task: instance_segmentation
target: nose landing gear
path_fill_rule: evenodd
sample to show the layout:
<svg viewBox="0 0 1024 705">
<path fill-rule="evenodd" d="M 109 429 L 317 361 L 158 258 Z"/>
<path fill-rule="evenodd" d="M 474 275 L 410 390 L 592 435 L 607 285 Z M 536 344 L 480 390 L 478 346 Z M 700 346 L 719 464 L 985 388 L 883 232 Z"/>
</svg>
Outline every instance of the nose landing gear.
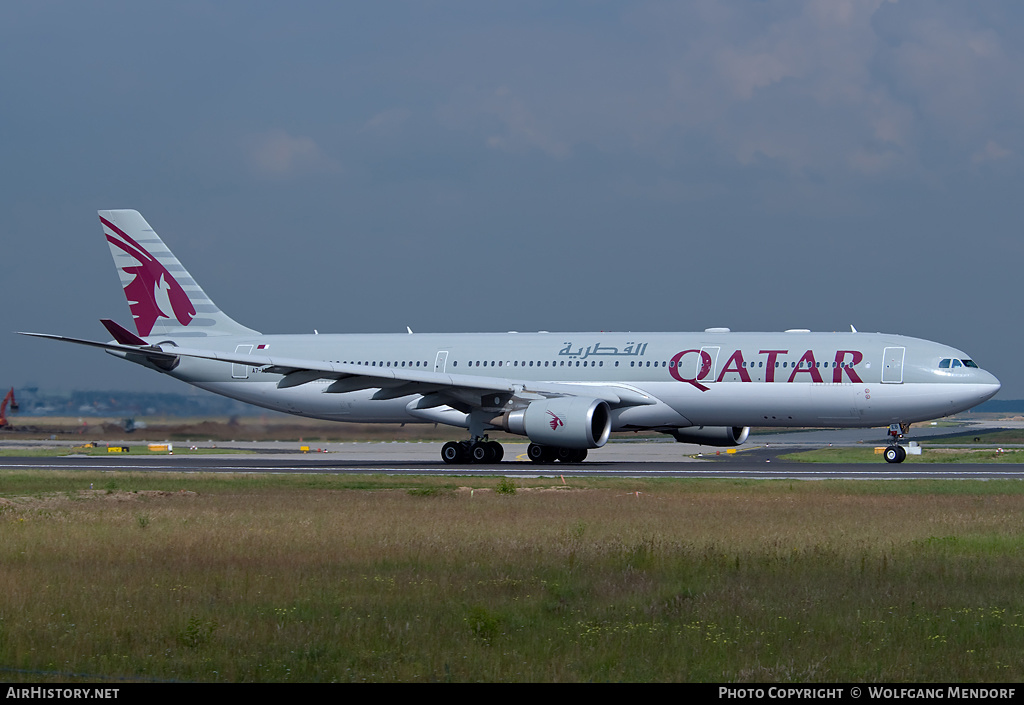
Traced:
<svg viewBox="0 0 1024 705">
<path fill-rule="evenodd" d="M 888 434 L 892 439 L 891 443 L 882 454 L 887 463 L 901 463 L 906 459 L 907 453 L 904 447 L 899 445 L 899 441 L 909 429 L 910 424 L 900 423 L 896 423 L 889 426 Z"/>
<path fill-rule="evenodd" d="M 904 461 L 906 457 L 906 451 L 901 445 L 890 445 L 884 451 L 883 455 L 887 463 L 900 463 Z"/>
</svg>

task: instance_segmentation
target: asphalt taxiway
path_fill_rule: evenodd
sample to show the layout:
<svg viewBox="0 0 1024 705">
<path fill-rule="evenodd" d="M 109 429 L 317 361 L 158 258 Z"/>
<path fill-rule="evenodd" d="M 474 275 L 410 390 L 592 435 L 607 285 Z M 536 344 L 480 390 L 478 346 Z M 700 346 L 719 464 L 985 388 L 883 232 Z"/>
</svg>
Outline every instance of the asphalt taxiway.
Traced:
<svg viewBox="0 0 1024 705">
<path fill-rule="evenodd" d="M 616 440 L 590 453 L 587 462 L 576 464 L 534 464 L 525 457 L 527 443 L 505 443 L 505 460 L 497 464 L 445 465 L 440 459 L 441 443 L 377 442 L 310 444 L 309 452 L 300 452 L 298 443 L 276 442 L 248 442 L 220 443 L 218 447 L 242 450 L 245 454 L 207 455 L 184 444 L 176 444 L 177 454 L 136 456 L 121 454 L 106 456 L 0 457 L 0 468 L 164 472 L 386 474 L 462 476 L 470 475 L 526 477 L 551 476 L 786 479 L 1024 479 L 1024 464 L 886 464 L 879 455 L 878 463 L 856 464 L 797 463 L 780 457 L 794 451 L 827 446 L 870 446 L 887 444 L 883 429 L 837 430 L 832 429 L 760 435 L 736 452 L 659 440 L 640 441 Z M 995 424 L 988 423 L 950 428 L 926 426 L 915 430 L 910 438 L 923 439 L 981 431 Z M 55 445 L 47 441 L 22 446 Z"/>
<path fill-rule="evenodd" d="M 361 443 L 357 444 L 333 444 L 320 452 L 298 453 L 290 449 L 249 448 L 252 444 L 233 445 L 249 452 L 237 455 L 204 455 L 182 449 L 173 455 L 136 455 L 36 457 L 0 457 L 0 468 L 162 472 L 294 473 L 447 475 L 562 476 L 605 476 L 609 478 L 693 478 L 803 480 L 849 479 L 866 480 L 952 479 L 959 480 L 1024 480 L 1024 464 L 906 463 L 891 465 L 880 459 L 878 463 L 805 463 L 783 460 L 779 456 L 795 451 L 793 444 L 761 446 L 733 454 L 707 454 L 695 459 L 681 454 L 679 444 L 647 443 L 609 444 L 582 463 L 530 463 L 525 457 L 526 445 L 507 444 L 505 462 L 446 466 L 439 458 L 440 444 L 422 443 Z"/>
<path fill-rule="evenodd" d="M 580 464 L 538 464 L 517 462 L 449 466 L 441 462 L 391 462 L 384 460 L 354 462 L 296 459 L 284 456 L 273 458 L 190 456 L 179 455 L 172 458 L 152 457 L 120 458 L 1 458 L 0 468 L 148 472 L 368 474 L 460 476 L 563 477 L 583 476 L 596 477 L 760 479 L 822 480 L 827 479 L 1024 479 L 1024 465 L 1008 464 L 889 465 L 883 462 L 877 464 L 813 464 L 740 460 L 728 462 L 587 462 Z"/>
</svg>

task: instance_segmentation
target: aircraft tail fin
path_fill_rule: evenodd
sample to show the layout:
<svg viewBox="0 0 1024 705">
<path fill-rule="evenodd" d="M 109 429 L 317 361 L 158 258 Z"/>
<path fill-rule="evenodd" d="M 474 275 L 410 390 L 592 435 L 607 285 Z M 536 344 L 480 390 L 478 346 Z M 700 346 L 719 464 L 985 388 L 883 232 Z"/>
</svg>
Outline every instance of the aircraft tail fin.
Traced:
<svg viewBox="0 0 1024 705">
<path fill-rule="evenodd" d="M 233 335 L 258 335 L 258 332 L 241 325 L 222 312 L 206 294 L 137 210 L 101 210 L 98 214 L 140 337 L 170 335 L 182 337 Z"/>
</svg>

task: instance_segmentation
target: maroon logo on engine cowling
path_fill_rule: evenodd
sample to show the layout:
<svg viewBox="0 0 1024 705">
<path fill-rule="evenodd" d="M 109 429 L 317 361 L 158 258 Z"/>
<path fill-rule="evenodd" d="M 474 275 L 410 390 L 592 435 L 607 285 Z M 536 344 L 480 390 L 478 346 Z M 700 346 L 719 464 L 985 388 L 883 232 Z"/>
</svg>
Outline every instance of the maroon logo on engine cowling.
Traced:
<svg viewBox="0 0 1024 705">
<path fill-rule="evenodd" d="M 138 261 L 138 266 L 123 267 L 124 271 L 134 277 L 124 288 L 139 336 L 149 336 L 159 318 L 170 318 L 172 314 L 183 327 L 189 325 L 196 314 L 193 304 L 181 286 L 161 263 L 133 239 L 109 221 L 101 217 L 101 222 L 121 239 L 106 234 L 106 240 Z"/>
<path fill-rule="evenodd" d="M 564 425 L 562 419 L 552 412 L 548 411 L 547 413 L 552 417 L 549 423 L 550 426 L 553 431 Z"/>
</svg>

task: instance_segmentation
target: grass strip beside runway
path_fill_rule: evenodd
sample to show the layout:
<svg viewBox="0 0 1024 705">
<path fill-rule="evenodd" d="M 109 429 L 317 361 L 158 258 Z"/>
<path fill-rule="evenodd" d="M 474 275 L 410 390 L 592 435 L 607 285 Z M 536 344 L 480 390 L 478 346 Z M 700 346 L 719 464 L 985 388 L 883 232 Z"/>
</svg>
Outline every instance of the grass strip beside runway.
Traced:
<svg viewBox="0 0 1024 705">
<path fill-rule="evenodd" d="M 112 473 L 47 471 L 0 472 L 0 668 L 102 676 L 205 681 L 810 681 L 1019 682 L 1024 676 L 1019 654 L 1024 650 L 1024 484 L 1013 481 L 788 482 L 776 481 L 591 479 L 510 481 L 499 478 Z"/>
</svg>

